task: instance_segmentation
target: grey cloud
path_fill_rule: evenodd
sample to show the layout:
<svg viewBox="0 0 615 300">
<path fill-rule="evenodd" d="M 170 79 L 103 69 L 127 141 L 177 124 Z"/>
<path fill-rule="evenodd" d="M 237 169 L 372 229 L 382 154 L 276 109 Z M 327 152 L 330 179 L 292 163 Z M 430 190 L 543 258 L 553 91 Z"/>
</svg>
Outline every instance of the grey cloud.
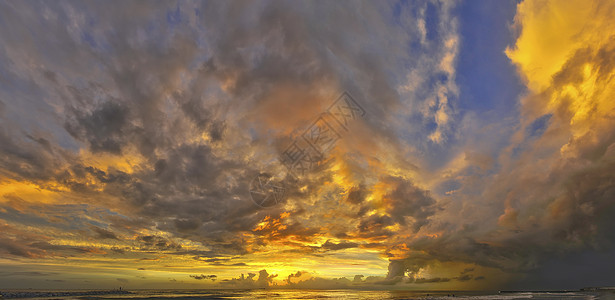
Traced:
<svg viewBox="0 0 615 300">
<path fill-rule="evenodd" d="M 189 276 L 197 280 L 210 279 L 213 281 L 215 281 L 217 279 L 217 275 L 206 275 L 200 274 L 202 275 L 191 275 Z"/>
<path fill-rule="evenodd" d="M 348 195 L 345 200 L 353 204 L 358 204 L 362 203 L 365 199 L 367 192 L 365 189 L 365 186 L 359 186 L 357 187 L 353 187 L 348 193 Z"/>
<path fill-rule="evenodd" d="M 433 283 L 448 282 L 450 281 L 450 278 L 445 278 L 435 277 L 433 278 L 416 278 L 413 282 L 417 284 Z"/>
<path fill-rule="evenodd" d="M 300 276 L 304 273 L 300 271 L 295 272 L 297 273 L 293 273 L 289 274 L 287 280 L 286 280 L 288 284 L 292 284 L 291 279 L 291 278 L 295 277 L 297 278 L 302 277 Z"/>
<path fill-rule="evenodd" d="M 454 278 L 455 279 L 462 282 L 471 280 L 473 277 L 474 276 L 470 274 L 467 274 Z"/>
<path fill-rule="evenodd" d="M 357 243 L 342 241 L 338 243 L 333 242 L 330 240 L 328 240 L 320 246 L 320 249 L 327 250 L 339 250 L 351 248 L 355 248 L 359 246 Z"/>
<path fill-rule="evenodd" d="M 380 216 L 375 214 L 362 218 L 358 226 L 359 234 L 363 237 L 386 237 L 394 235 L 393 232 L 385 228 L 385 227 L 395 224 L 391 217 L 384 215 Z"/>
<path fill-rule="evenodd" d="M 370 134 L 400 153 L 405 153 L 394 129 L 411 127 L 391 121 L 389 115 L 408 101 L 417 107 L 437 89 L 413 89 L 410 97 L 402 100 L 397 89 L 409 66 L 436 78 L 442 75 L 419 63 L 421 59 L 438 56 L 442 40 L 416 51 L 406 45 L 421 34 L 413 25 L 416 18 L 407 7 L 402 7 L 399 18 L 392 21 L 393 7 L 387 3 L 366 3 L 359 5 L 344 3 L 292 4 L 288 2 L 249 2 L 185 3 L 173 28 L 166 25 L 166 14 L 172 4 L 149 2 L 130 2 L 119 7 L 96 2 L 67 2 L 34 4 L 30 2 L 0 3 L 1 40 L 0 61 L 8 60 L 13 80 L 32 87 L 53 108 L 49 114 L 56 126 L 48 136 L 29 133 L 32 138 L 26 142 L 18 125 L 3 119 L 0 131 L 0 162 L 15 178 L 55 179 L 95 205 L 104 206 L 101 195 L 117 197 L 127 218 L 107 216 L 112 231 L 94 229 L 101 238 L 113 238 L 116 233 L 137 235 L 138 229 L 162 230 L 170 234 L 207 245 L 211 251 L 190 253 L 171 240 L 157 236 L 138 236 L 137 248 L 147 251 L 159 250 L 205 257 L 246 252 L 241 233 L 251 231 L 266 215 L 278 213 L 279 207 L 264 212 L 250 202 L 246 189 L 252 177 L 277 155 L 279 134 L 306 122 L 326 104 L 324 95 L 350 89 L 370 114 L 365 127 Z M 388 196 L 393 201 L 388 216 L 367 215 L 367 206 L 359 207 L 358 237 L 387 238 L 396 235 L 385 227 L 398 223 L 418 230 L 428 225 L 438 206 L 428 192 L 409 182 L 393 179 L 398 187 Z M 79 150 L 112 155 L 141 155 L 144 161 L 130 174 L 111 169 L 103 170 L 77 159 Z M 40 248 L 53 249 L 49 244 L 7 243 L 6 252 L 34 256 Z M 320 229 L 293 220 L 280 235 L 315 236 Z M 364 203 L 365 191 L 359 185 L 348 194 L 347 202 L 358 205 Z M 320 246 L 330 251 L 357 246 L 351 242 L 334 243 L 328 241 Z M 15 85 L 0 78 L 0 86 L 9 93 Z M 308 185 L 314 191 L 326 178 L 325 174 Z M 164 34 L 154 36 L 146 34 L 150 28 L 164 28 Z M 85 176 L 94 178 L 102 193 L 87 184 Z M 229 282 L 250 285 L 254 276 Z M 271 280 L 266 272 L 258 278 L 259 284 Z M 421 123 L 435 115 L 431 106 Z M 228 26 L 228 21 L 240 18 L 246 21 Z M 452 23 L 443 25 L 441 31 L 454 30 Z M 373 148 L 356 150 L 373 156 Z M 35 113 L 24 122 L 35 124 Z M 29 64 L 44 66 L 34 70 L 29 69 Z M 263 240 L 273 237 L 262 231 Z M 4 106 L 16 106 L 21 104 L 6 102 Z M 305 195 L 293 193 L 299 201 Z M 404 26 L 392 26 L 394 21 Z"/>
<path fill-rule="evenodd" d="M 38 255 L 42 255 L 43 254 L 35 249 L 31 249 L 15 240 L 15 239 L 2 238 L 0 241 L 0 249 L 3 253 L 15 256 L 23 257 L 32 258 L 36 257 Z"/>
<path fill-rule="evenodd" d="M 188 219 L 183 218 L 179 219 L 175 219 L 175 225 L 178 231 L 182 232 L 187 231 L 192 231 L 199 228 L 201 224 L 199 221 L 192 219 Z"/>
<path fill-rule="evenodd" d="M 270 275 L 265 269 L 259 271 L 259 275 L 257 279 L 256 278 L 256 283 L 260 286 L 269 286 L 269 285 L 277 275 L 277 274 Z"/>
<path fill-rule="evenodd" d="M 435 214 L 439 208 L 435 200 L 430 196 L 429 191 L 422 190 L 411 183 L 400 178 L 390 178 L 389 180 L 395 183 L 396 185 L 395 189 L 384 197 L 391 201 L 391 206 L 388 211 L 389 215 L 397 222 L 403 225 L 407 224 L 406 217 L 412 217 L 412 228 L 416 231 L 428 223 L 428 218 Z"/>
<path fill-rule="evenodd" d="M 0 276 L 38 276 L 54 276 L 60 274 L 56 272 L 49 272 L 29 271 L 17 271 L 19 272 L 2 273 Z"/>
<path fill-rule="evenodd" d="M 13 256 L 28 258 L 59 257 L 65 257 L 71 255 L 82 253 L 92 253 L 95 249 L 87 247 L 81 247 L 51 244 L 45 241 L 32 241 L 28 239 L 22 239 L 0 238 L 0 251 L 6 254 Z"/>
<path fill-rule="evenodd" d="M 239 277 L 230 279 L 224 279 L 220 281 L 220 284 L 224 286 L 233 286 L 239 288 L 250 288 L 257 287 L 254 278 L 257 275 L 254 273 L 248 273 L 248 274 L 247 278 L 243 273 Z"/>
<path fill-rule="evenodd" d="M 110 250 L 116 253 L 121 254 L 127 253 L 126 252 L 127 248 L 111 247 Z"/>
<path fill-rule="evenodd" d="M 148 250 L 152 249 L 165 251 L 174 250 L 179 250 L 183 247 L 179 244 L 162 237 L 151 235 L 146 236 L 139 236 L 136 240 L 141 242 L 143 246 L 142 249 L 144 250 Z"/>
<path fill-rule="evenodd" d="M 77 120 L 71 120 L 67 122 L 66 127 L 67 131 L 77 139 L 87 140 L 93 152 L 107 152 L 120 155 L 126 142 L 127 135 L 125 131 L 128 124 L 128 115 L 127 108 L 120 104 L 108 101 L 103 104 L 92 112 L 86 115 L 74 117 Z"/>
<path fill-rule="evenodd" d="M 11 124 L 7 124 L 4 120 L 0 120 L 0 124 L 4 124 L 0 130 L 0 151 L 3 155 L 0 158 L 3 168 L 15 176 L 36 180 L 45 180 L 53 177 L 57 169 L 62 169 L 62 160 L 53 158 L 53 153 L 49 151 L 50 146 L 43 137 L 34 137 L 35 143 L 32 143 L 33 138 L 21 137 L 14 137 L 11 132 L 21 132 Z"/>
<path fill-rule="evenodd" d="M 97 227 L 92 227 L 92 229 L 95 233 L 96 232 L 98 238 L 103 239 L 112 239 L 119 240 L 119 238 L 113 232 L 103 228 Z"/>
<path fill-rule="evenodd" d="M 389 280 L 395 280 L 399 281 L 401 277 L 405 276 L 406 269 L 403 260 L 391 260 L 388 267 L 388 272 L 386 278 Z"/>
<path fill-rule="evenodd" d="M 28 244 L 31 247 L 45 251 L 53 251 L 57 254 L 54 255 L 63 255 L 67 252 L 85 253 L 93 252 L 94 249 L 89 247 L 81 247 L 64 245 L 60 245 L 52 244 L 48 242 L 44 241 L 39 241 Z"/>
</svg>

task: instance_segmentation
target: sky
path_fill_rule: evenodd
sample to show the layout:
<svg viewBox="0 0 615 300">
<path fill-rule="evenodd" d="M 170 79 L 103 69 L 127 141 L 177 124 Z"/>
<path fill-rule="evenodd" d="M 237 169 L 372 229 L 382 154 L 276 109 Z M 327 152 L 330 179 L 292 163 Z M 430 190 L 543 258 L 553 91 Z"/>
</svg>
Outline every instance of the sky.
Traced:
<svg viewBox="0 0 615 300">
<path fill-rule="evenodd" d="M 564 289 L 615 285 L 615 108 L 615 2 L 611 1 L 211 1 L 25 1 L 0 1 L 0 288 L 343 288 L 433 290 Z"/>
</svg>

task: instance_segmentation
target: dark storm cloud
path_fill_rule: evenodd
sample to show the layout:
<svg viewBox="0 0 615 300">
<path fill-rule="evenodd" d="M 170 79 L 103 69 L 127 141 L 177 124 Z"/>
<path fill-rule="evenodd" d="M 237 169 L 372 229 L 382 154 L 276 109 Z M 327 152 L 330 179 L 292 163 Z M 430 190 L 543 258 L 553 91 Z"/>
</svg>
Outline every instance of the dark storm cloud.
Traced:
<svg viewBox="0 0 615 300">
<path fill-rule="evenodd" d="M 357 187 L 353 187 L 348 193 L 346 200 L 347 201 L 353 204 L 358 204 L 362 203 L 365 199 L 367 192 L 365 186 L 359 186 Z"/>
<path fill-rule="evenodd" d="M 116 154 L 121 154 L 122 148 L 127 141 L 122 140 L 127 136 L 123 131 L 128 123 L 127 108 L 112 102 L 105 102 L 101 107 L 97 108 L 88 115 L 80 116 L 76 116 L 76 120 L 69 120 L 66 125 L 67 131 L 76 138 L 88 141 L 90 149 L 95 153 L 101 151 Z"/>
<path fill-rule="evenodd" d="M 390 230 L 385 228 L 395 223 L 392 218 L 386 215 L 377 215 L 375 214 L 362 218 L 357 228 L 358 232 L 361 237 L 372 238 L 386 238 L 395 234 Z"/>
<path fill-rule="evenodd" d="M 406 269 L 404 265 L 404 261 L 402 260 L 391 260 L 388 267 L 387 279 L 392 280 L 402 277 L 405 275 Z"/>
<path fill-rule="evenodd" d="M 411 217 L 411 226 L 416 231 L 428 223 L 428 218 L 435 214 L 439 208 L 435 200 L 429 194 L 429 192 L 419 188 L 409 181 L 398 178 L 390 178 L 386 180 L 396 185 L 391 193 L 385 195 L 385 198 L 389 200 L 389 207 L 388 212 L 395 222 L 404 225 L 407 223 L 407 217 Z"/>
</svg>

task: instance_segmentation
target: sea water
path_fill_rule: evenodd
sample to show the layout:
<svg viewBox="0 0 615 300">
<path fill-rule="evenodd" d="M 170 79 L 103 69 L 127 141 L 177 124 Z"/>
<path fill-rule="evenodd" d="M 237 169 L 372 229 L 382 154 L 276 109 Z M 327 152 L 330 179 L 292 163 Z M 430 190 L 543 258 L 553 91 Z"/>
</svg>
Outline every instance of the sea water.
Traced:
<svg viewBox="0 0 615 300">
<path fill-rule="evenodd" d="M 342 299 L 375 300 L 424 299 L 547 299 L 615 299 L 615 294 L 610 292 L 525 292 L 509 293 L 487 292 L 445 291 L 409 291 L 389 290 L 385 291 L 351 290 L 334 290 L 260 289 L 252 290 L 130 290 L 128 294 L 84 295 L 84 291 L 47 291 L 48 293 L 63 294 L 62 296 L 53 296 L 43 291 L 37 291 L 37 297 L 23 297 L 28 295 L 26 290 L 22 295 L 15 291 L 11 294 L 5 293 L 5 299 L 18 299 L 12 297 L 19 297 L 19 299 L 136 299 L 171 299 L 175 300 L 192 299 Z"/>
</svg>

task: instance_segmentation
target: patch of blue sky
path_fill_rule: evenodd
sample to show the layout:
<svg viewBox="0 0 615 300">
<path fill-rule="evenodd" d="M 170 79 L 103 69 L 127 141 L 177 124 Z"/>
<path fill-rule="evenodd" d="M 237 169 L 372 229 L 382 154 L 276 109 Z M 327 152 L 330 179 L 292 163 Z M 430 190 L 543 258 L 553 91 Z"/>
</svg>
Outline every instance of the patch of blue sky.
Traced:
<svg viewBox="0 0 615 300">
<path fill-rule="evenodd" d="M 440 26 L 440 20 L 439 11 L 442 9 L 438 3 L 427 2 L 425 10 L 426 40 L 435 40 L 439 38 Z"/>
<path fill-rule="evenodd" d="M 86 225 L 91 225 L 104 228 L 107 227 L 106 223 L 102 221 L 105 217 L 111 214 L 110 209 L 94 207 L 88 204 L 62 204 L 58 205 L 50 205 L 45 208 L 47 214 L 59 219 L 65 220 L 66 222 L 65 227 L 72 229 L 78 229 L 82 228 Z"/>
<path fill-rule="evenodd" d="M 166 16 L 167 24 L 171 25 L 171 26 L 180 24 L 182 20 L 180 8 L 180 7 L 178 3 L 173 9 L 167 11 Z"/>
<path fill-rule="evenodd" d="M 538 137 L 542 135 L 548 127 L 552 114 L 546 114 L 534 120 L 526 129 L 526 136 L 529 137 Z"/>
<path fill-rule="evenodd" d="M 515 14 L 517 1 L 464 1 L 456 8 L 459 21 L 459 30 L 461 38 L 457 68 L 457 80 L 460 90 L 459 109 L 478 112 L 494 111 L 497 113 L 492 116 L 493 120 L 499 119 L 503 116 L 518 115 L 517 105 L 519 96 L 525 89 L 514 67 L 504 53 L 505 48 L 515 43 L 516 36 L 510 27 Z"/>
<path fill-rule="evenodd" d="M 81 37 L 82 41 L 89 45 L 92 48 L 97 48 L 98 46 L 98 44 L 94 38 L 89 32 L 85 31 L 86 32 L 82 32 Z"/>
<path fill-rule="evenodd" d="M 525 139 L 519 144 L 514 147 L 512 151 L 512 158 L 518 158 L 521 153 L 526 150 L 531 146 L 533 142 L 537 140 L 545 132 L 549 125 L 549 121 L 551 120 L 552 114 L 546 114 L 538 118 L 537 118 L 525 128 Z"/>
<path fill-rule="evenodd" d="M 32 214 L 27 214 L 13 208 L 9 206 L 0 206 L 0 219 L 10 222 L 32 226 L 42 227 L 58 225 L 50 222 L 46 219 L 40 216 Z"/>
<path fill-rule="evenodd" d="M 518 127 L 520 115 L 518 108 L 519 99 L 525 92 L 525 88 L 516 70 L 504 53 L 506 48 L 514 43 L 516 37 L 510 26 L 514 19 L 517 1 L 466 1 L 460 3 L 453 12 L 459 22 L 458 31 L 460 42 L 456 68 L 456 83 L 459 88 L 459 95 L 457 99 L 453 99 L 457 129 L 453 129 L 456 133 L 451 135 L 444 149 L 429 146 L 430 157 L 437 160 L 446 161 L 447 149 L 463 149 L 463 145 L 480 148 L 473 150 L 494 156 L 509 144 L 511 136 Z M 428 34 L 436 24 L 427 17 L 427 28 Z M 471 141 L 489 141 L 488 145 L 484 144 L 472 146 Z M 443 77 L 431 79 L 434 82 L 448 80 Z"/>
</svg>

